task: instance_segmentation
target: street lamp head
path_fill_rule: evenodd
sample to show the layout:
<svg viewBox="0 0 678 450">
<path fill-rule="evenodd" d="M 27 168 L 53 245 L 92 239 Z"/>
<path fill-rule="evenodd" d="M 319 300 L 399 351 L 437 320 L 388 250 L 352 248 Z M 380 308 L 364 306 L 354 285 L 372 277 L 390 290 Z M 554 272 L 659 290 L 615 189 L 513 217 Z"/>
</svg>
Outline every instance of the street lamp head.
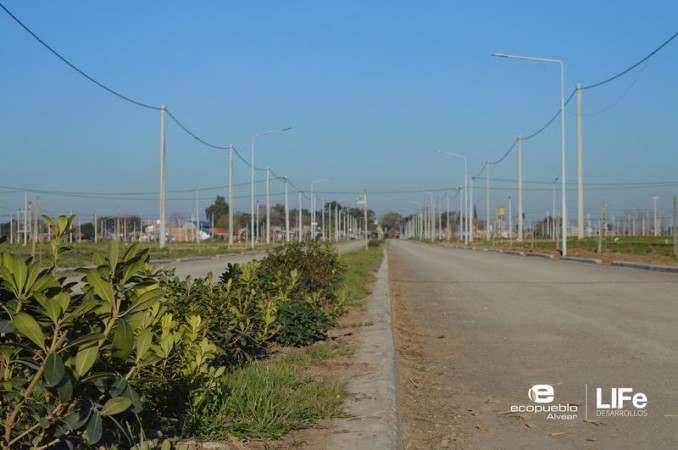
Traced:
<svg viewBox="0 0 678 450">
<path fill-rule="evenodd" d="M 491 56 L 503 58 L 508 58 L 509 56 L 507 54 L 501 53 L 492 53 Z"/>
</svg>

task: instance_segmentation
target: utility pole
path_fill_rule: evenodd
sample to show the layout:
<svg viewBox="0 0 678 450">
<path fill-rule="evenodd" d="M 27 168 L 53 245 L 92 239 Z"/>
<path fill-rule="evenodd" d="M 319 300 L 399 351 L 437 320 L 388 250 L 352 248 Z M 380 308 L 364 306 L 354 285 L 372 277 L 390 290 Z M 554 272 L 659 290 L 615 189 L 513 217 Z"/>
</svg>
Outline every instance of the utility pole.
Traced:
<svg viewBox="0 0 678 450">
<path fill-rule="evenodd" d="M 523 167 L 522 136 L 518 136 L 518 230 L 517 241 L 522 243 L 523 237 Z"/>
<path fill-rule="evenodd" d="M 36 244 L 39 239 L 39 223 L 40 201 L 40 197 L 37 197 L 35 202 L 34 219 L 34 224 L 32 236 L 32 242 L 31 257 L 35 257 Z"/>
<path fill-rule="evenodd" d="M 678 197 L 673 195 L 673 241 L 674 257 L 678 257 Z"/>
<path fill-rule="evenodd" d="M 446 223 L 447 227 L 447 240 L 450 241 L 451 239 L 451 235 L 450 214 L 450 193 L 451 192 L 447 191 L 447 219 Z"/>
<path fill-rule="evenodd" d="M 469 205 L 467 213 L 467 220 L 468 224 L 467 228 L 468 236 L 468 242 L 471 243 L 473 242 L 474 230 L 475 209 L 474 204 L 474 183 L 475 177 L 471 177 L 470 180 L 470 196 L 469 194 L 470 200 Z"/>
<path fill-rule="evenodd" d="M 491 231 L 490 222 L 491 224 L 490 215 L 490 170 L 491 164 L 489 158 L 486 162 L 486 221 L 487 219 L 486 228 L 486 241 L 489 241 L 491 237 Z"/>
<path fill-rule="evenodd" d="M 653 201 L 654 205 L 653 210 L 654 208 L 654 225 L 653 236 L 659 236 L 658 224 L 657 207 L 657 201 L 659 197 L 657 196 L 652 196 Z"/>
<path fill-rule="evenodd" d="M 97 211 L 95 211 L 94 216 L 94 242 L 95 244 L 98 243 L 98 222 Z"/>
<path fill-rule="evenodd" d="M 228 232 L 229 236 L 228 241 L 229 246 L 233 244 L 233 210 L 234 206 L 233 201 L 234 201 L 233 192 L 233 175 L 234 171 L 233 167 L 234 147 L 232 144 L 229 147 L 229 203 Z"/>
<path fill-rule="evenodd" d="M 363 198 L 365 229 L 365 250 L 367 251 L 369 247 L 368 223 L 367 220 L 368 220 L 367 205 L 367 192 L 368 191 L 364 190 L 363 194 Z"/>
<path fill-rule="evenodd" d="M 598 249 L 598 253 L 600 254 L 602 253 L 603 239 L 606 232 L 607 225 L 606 224 L 606 205 L 605 201 L 601 201 L 600 218 L 599 230 Z"/>
<path fill-rule="evenodd" d="M 285 241 L 288 242 L 290 241 L 290 232 L 289 209 L 288 186 L 288 178 L 286 175 L 284 178 L 284 183 L 285 205 Z"/>
<path fill-rule="evenodd" d="M 512 233 L 513 229 L 512 220 L 512 200 L 510 194 L 508 197 L 508 221 L 509 231 L 508 229 L 510 247 L 512 247 Z"/>
<path fill-rule="evenodd" d="M 461 240 L 463 229 L 463 198 L 461 194 L 462 185 L 461 187 L 460 185 L 458 189 L 459 205 L 459 217 L 458 234 L 459 240 Z"/>
<path fill-rule="evenodd" d="M 326 233 L 325 212 L 325 199 L 323 196 L 321 199 L 321 223 L 322 229 L 321 240 L 324 241 L 326 240 Z"/>
<path fill-rule="evenodd" d="M 268 165 L 266 168 L 266 244 L 270 244 L 270 239 L 271 235 L 270 228 L 270 173 L 270 168 Z"/>
<path fill-rule="evenodd" d="M 577 90 L 577 129 L 578 151 L 578 239 L 584 239 L 584 212 L 583 173 L 583 148 L 582 125 L 582 94 L 581 83 L 578 83 L 576 88 Z"/>
<path fill-rule="evenodd" d="M 160 144 L 160 192 L 159 221 L 160 221 L 159 228 L 159 248 L 162 249 L 166 247 L 166 233 L 165 210 L 166 203 L 165 192 L 165 116 L 166 110 L 165 105 L 161 105 L 160 109 L 161 117 Z"/>
<path fill-rule="evenodd" d="M 201 230 L 201 226 L 199 217 L 199 191 L 200 190 L 196 189 L 195 194 L 195 204 L 196 210 L 195 228 L 194 226 L 196 241 L 199 248 L 200 246 Z"/>
<path fill-rule="evenodd" d="M 303 227 L 302 206 L 302 192 L 298 190 L 298 214 L 297 225 L 298 241 L 301 242 L 303 237 Z"/>
<path fill-rule="evenodd" d="M 29 221 L 28 217 L 28 201 L 27 192 L 25 192 L 24 195 L 24 200 L 23 223 L 23 246 L 27 245 Z"/>
</svg>

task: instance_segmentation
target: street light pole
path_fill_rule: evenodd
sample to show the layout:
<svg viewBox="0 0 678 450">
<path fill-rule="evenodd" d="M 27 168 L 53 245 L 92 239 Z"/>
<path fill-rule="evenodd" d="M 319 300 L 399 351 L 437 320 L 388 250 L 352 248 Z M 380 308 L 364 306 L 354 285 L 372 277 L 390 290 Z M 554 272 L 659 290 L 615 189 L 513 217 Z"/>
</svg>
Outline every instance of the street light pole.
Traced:
<svg viewBox="0 0 678 450">
<path fill-rule="evenodd" d="M 328 181 L 330 178 L 323 178 L 311 182 L 311 239 L 315 239 L 315 217 L 316 203 L 314 191 L 314 185 L 321 182 Z"/>
<path fill-rule="evenodd" d="M 557 223 L 556 218 L 555 193 L 555 189 L 558 178 L 556 177 L 553 183 L 552 194 L 552 220 L 551 218 L 552 226 L 552 231 L 551 229 L 553 239 L 555 240 L 557 232 Z"/>
<path fill-rule="evenodd" d="M 562 206 L 562 256 L 567 256 L 567 215 L 566 192 L 566 156 L 565 133 L 564 88 L 565 80 L 564 63 L 562 60 L 524 56 L 520 56 L 498 53 L 494 53 L 492 56 L 505 58 L 551 63 L 556 63 L 560 65 L 561 73 L 561 100 L 560 98 L 561 109 L 560 113 L 561 119 L 561 158 Z"/>
<path fill-rule="evenodd" d="M 463 155 L 441 150 L 437 150 L 438 153 L 444 154 L 455 157 L 460 158 L 464 160 L 464 183 L 465 188 L 464 193 L 464 201 L 466 208 L 466 231 L 464 241 L 467 245 L 471 239 L 472 242 L 471 231 L 471 226 L 472 222 L 470 209 L 468 201 L 468 188 L 469 184 L 468 179 L 468 161 L 467 156 Z"/>
<path fill-rule="evenodd" d="M 166 110 L 165 105 L 161 105 L 161 121 L 160 144 L 160 187 L 159 224 L 159 248 L 162 249 L 166 247 L 166 195 L 165 164 L 165 120 Z"/>
<path fill-rule="evenodd" d="M 654 237 L 659 236 L 658 230 L 658 224 L 657 205 L 657 201 L 659 197 L 657 196 L 652 196 L 653 201 L 654 205 L 654 229 L 653 233 Z"/>
<path fill-rule="evenodd" d="M 285 175 L 284 180 L 285 210 L 285 241 L 288 242 L 290 241 L 290 233 L 289 228 L 290 230 L 289 208 L 288 185 L 288 177 Z"/>
<path fill-rule="evenodd" d="M 270 235 L 271 237 L 270 228 L 270 168 L 268 165 L 266 168 L 266 244 L 270 244 Z"/>
<path fill-rule="evenodd" d="M 490 170 L 491 164 L 489 159 L 486 162 L 486 241 L 489 241 L 491 238 L 491 223 L 490 202 Z"/>
<path fill-rule="evenodd" d="M 251 237 L 251 248 L 254 249 L 255 247 L 255 183 L 255 161 L 254 157 L 255 153 L 255 142 L 257 137 L 275 133 L 287 131 L 291 129 L 291 127 L 281 128 L 262 132 L 252 135 L 251 140 L 251 158 L 250 162 L 251 170 L 251 231 L 250 229 Z"/>
<path fill-rule="evenodd" d="M 517 241 L 522 243 L 523 237 L 523 169 L 522 140 L 522 136 L 518 136 L 518 228 Z"/>
</svg>

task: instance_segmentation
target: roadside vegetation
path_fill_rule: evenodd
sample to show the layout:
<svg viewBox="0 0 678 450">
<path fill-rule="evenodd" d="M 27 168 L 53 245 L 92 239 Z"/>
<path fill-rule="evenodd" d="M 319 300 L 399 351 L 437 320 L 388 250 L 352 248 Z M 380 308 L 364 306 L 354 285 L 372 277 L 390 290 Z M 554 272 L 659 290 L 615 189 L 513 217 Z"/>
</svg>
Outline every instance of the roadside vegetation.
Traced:
<svg viewBox="0 0 678 450">
<path fill-rule="evenodd" d="M 230 253 L 238 253 L 251 250 L 246 243 L 241 243 L 230 245 L 222 241 L 214 240 L 208 240 L 200 243 L 192 242 L 168 242 L 164 249 L 160 249 L 156 243 L 138 243 L 137 247 L 143 250 L 147 250 L 151 260 L 173 259 L 197 256 L 213 256 Z M 111 241 L 104 241 L 96 243 L 90 242 L 74 242 L 68 244 L 70 250 L 61 256 L 60 267 L 80 267 L 92 264 L 95 253 L 107 253 Z M 51 254 L 50 242 L 44 242 L 36 245 L 34 259 L 43 267 L 48 267 Z M 4 244 L 5 251 L 15 256 L 24 258 L 30 256 L 32 252 L 32 247 L 30 241 L 26 246 L 19 244 Z M 125 251 L 135 244 L 131 242 L 118 242 L 121 253 Z M 266 247 L 258 244 L 258 250 Z"/>
<path fill-rule="evenodd" d="M 74 217 L 63 217 L 49 224 L 53 236 L 45 269 L 34 260 L 0 250 L 0 431 L 3 448 L 132 448 L 173 448 L 181 439 L 218 440 L 232 437 L 277 438 L 290 430 L 311 426 L 317 419 L 343 416 L 340 405 L 345 395 L 342 385 L 309 376 L 307 369 L 347 350 L 326 338 L 348 308 L 366 294 L 365 286 L 381 261 L 381 249 L 373 248 L 339 258 L 334 247 L 317 242 L 295 243 L 273 249 L 263 261 L 228 266 L 221 276 L 182 280 L 166 269 L 154 269 L 149 265 L 150 251 L 135 244 L 124 250 L 112 241 L 105 256 L 94 252 L 90 268 L 78 270 L 82 278 L 79 287 L 56 274 L 70 248 L 67 243 Z"/>
<path fill-rule="evenodd" d="M 673 237 L 609 236 L 600 240 L 596 237 L 585 238 L 581 240 L 571 237 L 567 241 L 569 254 L 595 257 L 609 255 L 619 257 L 626 255 L 639 256 L 658 259 L 667 263 L 678 262 L 678 258 L 674 256 Z M 510 240 L 505 238 L 486 241 L 484 237 L 475 239 L 472 245 L 478 247 L 491 247 L 529 251 L 559 251 L 559 243 L 552 239 L 532 239 L 527 235 L 521 244 L 514 239 Z M 454 244 L 459 244 L 455 241 L 450 241 Z M 444 243 L 448 241 L 438 241 Z"/>
</svg>

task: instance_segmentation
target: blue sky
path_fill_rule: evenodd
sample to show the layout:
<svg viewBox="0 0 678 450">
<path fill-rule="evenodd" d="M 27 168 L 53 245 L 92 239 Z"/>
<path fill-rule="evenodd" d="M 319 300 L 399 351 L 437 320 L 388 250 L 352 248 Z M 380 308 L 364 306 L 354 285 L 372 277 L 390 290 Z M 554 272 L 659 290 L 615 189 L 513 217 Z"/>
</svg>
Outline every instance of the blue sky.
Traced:
<svg viewBox="0 0 678 450">
<path fill-rule="evenodd" d="M 404 213 L 429 197 L 418 190 L 454 189 L 463 182 L 463 162 L 434 153 L 437 148 L 468 155 L 470 173 L 479 174 L 486 159 L 499 160 L 519 134 L 528 135 L 540 128 L 560 107 L 560 75 L 557 65 L 492 58 L 493 51 L 564 60 L 567 95 L 578 82 L 589 86 L 630 67 L 677 31 L 678 3 L 662 1 L 299 1 L 176 1 L 62 2 L 1 0 L 4 5 L 53 48 L 98 81 L 135 100 L 157 106 L 164 104 L 196 135 L 218 145 L 234 144 L 247 160 L 252 134 L 289 125 L 293 130 L 257 139 L 256 166 L 270 166 L 279 176 L 288 176 L 294 186 L 308 192 L 313 179 L 331 178 L 314 186 L 325 199 L 352 204 L 358 191 L 369 190 L 369 205 L 379 213 L 395 210 Z M 0 150 L 3 156 L 0 202 L 2 220 L 23 204 L 23 189 L 28 189 L 31 202 L 38 194 L 47 213 L 114 214 L 117 210 L 152 218 L 158 215 L 159 157 L 159 112 L 131 105 L 92 84 L 56 58 L 0 10 Z M 615 81 L 584 92 L 584 175 L 586 186 L 586 213 L 597 218 L 600 201 L 607 201 L 610 214 L 652 207 L 651 195 L 659 195 L 659 210 L 670 211 L 670 197 L 678 193 L 677 115 L 678 38 L 642 66 Z M 199 189 L 201 213 L 217 194 L 227 195 L 227 153 L 203 146 L 169 120 L 167 126 L 167 211 L 189 214 L 195 210 L 195 189 Z M 558 121 L 524 146 L 525 209 L 529 217 L 538 217 L 551 208 L 551 184 L 560 174 L 560 127 Z M 492 207 L 516 198 L 517 154 L 515 150 L 491 171 L 493 180 Z M 576 102 L 569 103 L 566 116 L 568 182 L 576 183 Z M 235 167 L 236 209 L 249 211 L 249 167 L 238 160 Z M 484 217 L 484 179 L 479 181 L 475 194 L 478 212 Z M 282 182 L 272 181 L 273 203 L 282 202 Z M 568 199 L 570 219 L 576 219 L 574 183 Z M 257 183 L 257 194 L 264 193 L 264 183 Z"/>
</svg>

